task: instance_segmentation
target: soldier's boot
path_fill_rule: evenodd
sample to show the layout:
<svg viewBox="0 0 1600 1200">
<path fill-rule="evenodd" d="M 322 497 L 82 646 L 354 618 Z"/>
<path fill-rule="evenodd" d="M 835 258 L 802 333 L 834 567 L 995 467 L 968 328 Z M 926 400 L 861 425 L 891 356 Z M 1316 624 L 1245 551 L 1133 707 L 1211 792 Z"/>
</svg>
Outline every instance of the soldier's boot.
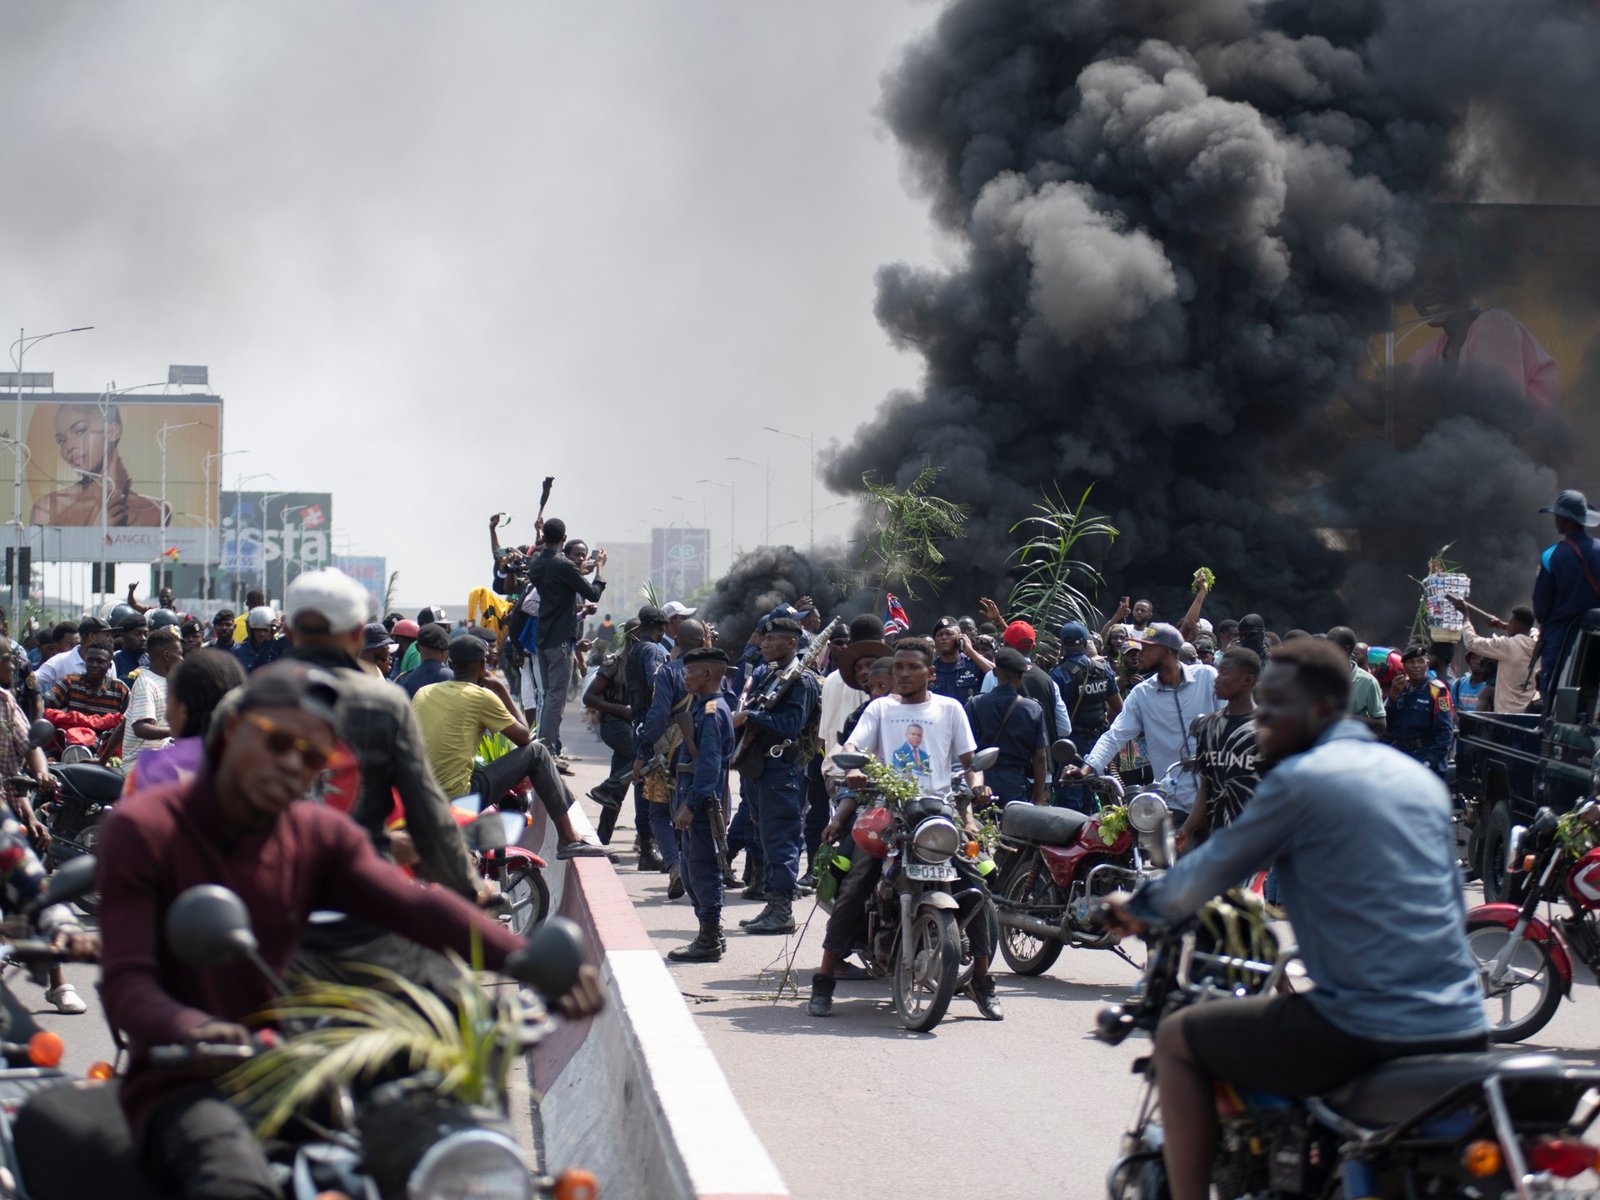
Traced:
<svg viewBox="0 0 1600 1200">
<path fill-rule="evenodd" d="M 676 900 L 685 894 L 686 889 L 681 876 L 681 869 L 679 865 L 675 865 L 670 868 L 668 873 L 669 881 L 666 895 L 668 900 Z"/>
<path fill-rule="evenodd" d="M 663 863 L 655 847 L 654 837 L 650 833 L 641 831 L 637 837 L 636 846 L 638 853 L 637 871 L 646 872 L 656 872 L 662 869 Z"/>
<path fill-rule="evenodd" d="M 773 899 L 766 914 L 744 928 L 746 932 L 753 935 L 773 935 L 793 933 L 796 928 L 792 908 L 792 899 L 788 896 Z"/>
<path fill-rule="evenodd" d="M 688 944 L 668 952 L 667 959 L 676 962 L 718 962 L 722 956 L 725 948 L 719 919 L 701 920 L 698 936 Z"/>
<path fill-rule="evenodd" d="M 770 913 L 775 902 L 769 897 L 766 904 L 755 916 L 739 920 L 740 928 L 747 929 L 753 924 L 766 918 Z"/>
</svg>

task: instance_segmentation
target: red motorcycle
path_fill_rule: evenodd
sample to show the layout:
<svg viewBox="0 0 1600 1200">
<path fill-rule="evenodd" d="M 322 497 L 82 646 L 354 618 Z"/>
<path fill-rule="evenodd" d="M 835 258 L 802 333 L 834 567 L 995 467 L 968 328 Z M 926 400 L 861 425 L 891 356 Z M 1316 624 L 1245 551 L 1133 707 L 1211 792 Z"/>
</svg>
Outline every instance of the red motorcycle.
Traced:
<svg viewBox="0 0 1600 1200">
<path fill-rule="evenodd" d="M 1594 830 L 1600 823 L 1600 803 L 1590 798 L 1560 818 L 1548 808 L 1540 808 L 1531 826 L 1514 826 L 1508 840 L 1507 880 L 1511 902 L 1481 904 L 1467 913 L 1467 938 L 1478 964 L 1492 1040 L 1501 1043 L 1518 1042 L 1538 1032 L 1551 1020 L 1563 996 L 1572 997 L 1573 953 L 1600 979 L 1600 850 Z M 1569 915 L 1556 915 L 1556 905 L 1564 903 Z"/>
<path fill-rule="evenodd" d="M 551 898 L 543 873 L 547 865 L 541 856 L 518 844 L 530 822 L 526 813 L 515 810 L 504 811 L 491 804 L 478 813 L 464 807 L 462 798 L 452 803 L 452 813 L 467 835 L 469 852 L 481 877 L 498 885 L 501 897 L 499 919 L 517 936 L 525 938 L 548 916 Z M 474 829 L 484 829 L 490 824 L 481 818 L 498 816 L 502 836 L 490 838 L 472 836 Z"/>
<path fill-rule="evenodd" d="M 1016 974 L 1034 976 L 1050 969 L 1066 946 L 1108 950 L 1138 967 L 1120 946 L 1120 939 L 1095 919 L 1096 902 L 1114 892 L 1129 891 L 1174 860 L 1169 809 L 1160 791 L 1145 788 L 1124 805 L 1122 784 L 1114 776 L 1085 780 L 1100 807 L 1093 816 L 1068 809 L 1011 803 L 1001 815 L 1001 837 L 994 856 L 999 870 L 992 886 L 1001 934 L 1000 951 Z M 1058 763 L 1074 761 L 1077 756 L 1070 743 L 1058 743 L 1052 754 Z"/>
</svg>

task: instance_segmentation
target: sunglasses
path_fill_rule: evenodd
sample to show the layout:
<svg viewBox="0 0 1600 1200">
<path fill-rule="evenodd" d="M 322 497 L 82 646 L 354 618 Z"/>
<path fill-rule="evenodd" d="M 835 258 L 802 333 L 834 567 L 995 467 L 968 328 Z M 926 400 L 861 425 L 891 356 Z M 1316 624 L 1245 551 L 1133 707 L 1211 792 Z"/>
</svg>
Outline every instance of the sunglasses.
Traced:
<svg viewBox="0 0 1600 1200">
<path fill-rule="evenodd" d="M 310 741 L 284 729 L 268 718 L 257 713 L 245 712 L 243 717 L 261 733 L 269 752 L 280 757 L 292 749 L 296 751 L 306 768 L 314 772 L 322 770 L 330 759 L 330 752 Z"/>
</svg>

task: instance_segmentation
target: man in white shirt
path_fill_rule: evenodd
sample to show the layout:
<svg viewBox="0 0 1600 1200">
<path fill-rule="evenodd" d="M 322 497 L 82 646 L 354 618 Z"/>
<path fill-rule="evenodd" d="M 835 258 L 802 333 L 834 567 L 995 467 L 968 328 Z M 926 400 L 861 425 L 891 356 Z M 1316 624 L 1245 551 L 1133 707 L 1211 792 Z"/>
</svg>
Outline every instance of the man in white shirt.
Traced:
<svg viewBox="0 0 1600 1200">
<path fill-rule="evenodd" d="M 1466 651 L 1498 664 L 1494 681 L 1493 712 L 1507 714 L 1524 713 L 1531 709 L 1537 696 L 1535 672 L 1530 667 L 1536 643 L 1533 609 L 1527 605 L 1514 606 L 1509 621 L 1491 617 L 1489 623 L 1495 628 L 1505 630 L 1504 636 L 1480 637 L 1474 628 L 1465 604 L 1453 595 L 1446 597 L 1463 615 L 1463 644 Z"/>
<path fill-rule="evenodd" d="M 122 757 L 124 768 L 131 766 L 143 749 L 166 744 L 173 736 L 167 721 L 167 676 L 182 658 L 181 640 L 176 626 L 162 626 L 151 633 L 146 648 L 150 666 L 139 672 L 134 682 L 126 715 Z"/>
<path fill-rule="evenodd" d="M 948 796 L 952 789 L 952 768 L 959 762 L 970 788 L 973 781 L 971 762 L 977 746 L 963 706 L 956 700 L 930 692 L 934 658 L 933 645 L 923 638 L 902 638 L 894 644 L 893 694 L 869 703 L 846 744 L 906 773 L 924 795 Z M 882 875 L 882 861 L 861 851 L 841 884 L 825 931 L 821 966 L 813 978 L 808 1012 L 814 1016 L 830 1016 L 836 977 L 846 957 L 866 935 L 866 902 Z M 1004 1019 L 988 967 L 993 948 L 988 942 L 988 926 L 982 919 L 968 924 L 975 969 L 967 993 L 988 1020 Z M 843 800 L 824 834 L 824 842 L 832 842 L 857 806 L 854 798 Z M 854 771 L 845 780 L 853 789 L 867 785 L 866 776 Z M 961 815 L 969 830 L 977 829 L 970 808 Z"/>
<path fill-rule="evenodd" d="M 101 645 L 111 653 L 115 646 L 110 624 L 99 617 L 87 617 L 78 627 L 80 640 L 78 645 L 54 656 L 39 667 L 34 676 L 40 696 L 46 695 L 66 676 L 84 673 L 83 652 L 93 645 Z M 107 678 L 117 679 L 114 664 L 107 673 Z"/>
<path fill-rule="evenodd" d="M 1176 627 L 1158 622 L 1150 627 L 1145 637 L 1131 639 L 1140 649 L 1138 668 L 1146 677 L 1129 692 L 1120 714 L 1096 742 L 1082 765 L 1070 773 L 1079 778 L 1102 773 L 1124 745 L 1143 736 L 1154 776 L 1168 792 L 1174 810 L 1186 816 L 1194 805 L 1197 787 L 1195 756 L 1197 749 L 1192 729 L 1195 719 L 1218 708 L 1214 690 L 1216 668 L 1200 664 L 1183 664 L 1178 657 L 1184 640 Z"/>
</svg>

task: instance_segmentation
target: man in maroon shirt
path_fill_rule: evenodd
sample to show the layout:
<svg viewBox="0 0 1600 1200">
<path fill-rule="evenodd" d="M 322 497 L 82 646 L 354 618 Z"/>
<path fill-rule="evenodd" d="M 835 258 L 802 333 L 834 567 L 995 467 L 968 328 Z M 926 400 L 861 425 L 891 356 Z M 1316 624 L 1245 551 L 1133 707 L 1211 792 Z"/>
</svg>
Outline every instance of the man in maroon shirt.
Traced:
<svg viewBox="0 0 1600 1200">
<path fill-rule="evenodd" d="M 151 1068 L 147 1051 L 157 1045 L 202 1042 L 244 1043 L 251 1036 L 242 1023 L 274 999 L 272 988 L 248 963 L 198 969 L 182 964 L 163 936 L 166 909 L 183 890 L 200 883 L 222 883 L 242 897 L 266 962 L 280 971 L 289 963 L 310 912 L 330 908 L 362 917 L 435 948 L 470 956 L 476 939 L 487 967 L 498 969 L 523 942 L 465 900 L 443 889 L 417 887 L 377 854 L 367 833 L 337 810 L 301 800 L 334 749 L 336 686 L 330 674 L 298 663 L 280 663 L 256 673 L 209 735 L 205 767 L 193 783 L 154 787 L 117 806 L 102 832 L 99 879 L 102 898 L 103 998 L 108 1021 L 128 1034 L 133 1052 L 120 1095 L 148 1171 L 186 1200 L 277 1200 L 266 1161 L 246 1123 L 203 1076 Z M 562 1007 L 571 1016 L 599 1009 L 598 976 L 587 973 Z"/>
</svg>

